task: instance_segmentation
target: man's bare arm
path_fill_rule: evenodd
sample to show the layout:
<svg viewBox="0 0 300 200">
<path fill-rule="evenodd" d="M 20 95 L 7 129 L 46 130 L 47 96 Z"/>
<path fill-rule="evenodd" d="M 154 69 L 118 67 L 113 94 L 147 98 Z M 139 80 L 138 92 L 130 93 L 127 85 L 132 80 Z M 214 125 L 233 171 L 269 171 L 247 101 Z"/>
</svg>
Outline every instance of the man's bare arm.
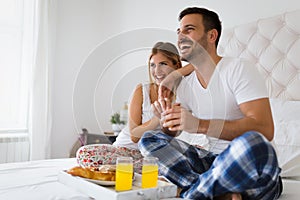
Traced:
<svg viewBox="0 0 300 200">
<path fill-rule="evenodd" d="M 184 115 L 184 118 L 190 118 L 188 119 L 182 119 L 182 113 L 179 113 L 171 109 L 165 112 L 167 121 L 163 126 L 172 127 L 174 128 L 169 129 L 173 131 L 178 130 L 185 130 L 189 132 L 196 132 L 206 134 L 210 136 L 226 140 L 232 140 L 237 137 L 248 131 L 257 131 L 263 134 L 268 140 L 272 140 L 274 136 L 274 127 L 269 100 L 268 98 L 264 98 L 255 100 L 241 104 L 240 108 L 245 117 L 237 120 L 224 120 L 220 119 L 208 120 L 198 119 L 191 115 Z M 186 124 L 192 122 L 193 127 Z"/>
</svg>

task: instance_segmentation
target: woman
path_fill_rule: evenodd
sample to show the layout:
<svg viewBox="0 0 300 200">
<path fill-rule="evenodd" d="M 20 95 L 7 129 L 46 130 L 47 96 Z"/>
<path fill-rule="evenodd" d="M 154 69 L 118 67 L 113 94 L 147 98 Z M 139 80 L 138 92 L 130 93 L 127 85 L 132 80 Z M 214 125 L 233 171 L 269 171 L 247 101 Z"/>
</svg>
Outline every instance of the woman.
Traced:
<svg viewBox="0 0 300 200">
<path fill-rule="evenodd" d="M 151 130 L 160 129 L 160 119 L 154 115 L 151 108 L 151 104 L 158 100 L 158 87 L 168 74 L 182 67 L 179 54 L 177 49 L 173 44 L 166 42 L 158 42 L 153 46 L 148 62 L 148 67 L 150 79 L 150 84 L 139 84 L 134 91 L 129 107 L 129 122 L 127 127 L 123 129 L 117 138 L 115 143 L 113 145 L 99 144 L 83 146 L 78 150 L 76 155 L 78 163 L 83 167 L 97 167 L 100 165 L 116 164 L 116 157 L 125 156 L 133 157 L 135 170 L 140 171 L 142 156 L 138 148 L 137 143 L 145 131 Z M 176 98 L 174 94 L 172 98 Z"/>
</svg>

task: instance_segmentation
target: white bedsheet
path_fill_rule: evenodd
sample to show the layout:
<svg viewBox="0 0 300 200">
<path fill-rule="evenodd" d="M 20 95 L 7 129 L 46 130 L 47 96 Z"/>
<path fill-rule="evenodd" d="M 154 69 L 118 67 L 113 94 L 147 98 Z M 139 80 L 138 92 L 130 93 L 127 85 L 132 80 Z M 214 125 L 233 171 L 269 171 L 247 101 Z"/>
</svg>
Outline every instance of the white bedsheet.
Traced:
<svg viewBox="0 0 300 200">
<path fill-rule="evenodd" d="M 281 197 L 280 196 L 280 200 L 299 200 L 300 198 L 300 179 L 296 180 L 290 179 L 283 179 L 283 193 Z"/>
<path fill-rule="evenodd" d="M 32 161 L 30 162 L 16 163 L 0 164 L 0 199 L 3 200 L 52 200 L 92 200 L 89 197 L 73 189 L 58 182 L 58 173 L 64 169 L 68 169 L 76 165 L 76 159 L 53 159 L 51 160 Z"/>
<path fill-rule="evenodd" d="M 0 164 L 0 200 L 71 200 L 92 200 L 88 196 L 81 193 L 72 188 L 58 182 L 58 173 L 63 170 L 68 169 L 76 165 L 76 160 L 72 158 L 68 158 L 66 159 L 58 159 L 34 161 L 29 162 L 15 163 Z M 280 199 L 285 200 L 298 200 L 300 196 L 300 180 L 292 180 L 284 179 L 284 193 Z"/>
</svg>

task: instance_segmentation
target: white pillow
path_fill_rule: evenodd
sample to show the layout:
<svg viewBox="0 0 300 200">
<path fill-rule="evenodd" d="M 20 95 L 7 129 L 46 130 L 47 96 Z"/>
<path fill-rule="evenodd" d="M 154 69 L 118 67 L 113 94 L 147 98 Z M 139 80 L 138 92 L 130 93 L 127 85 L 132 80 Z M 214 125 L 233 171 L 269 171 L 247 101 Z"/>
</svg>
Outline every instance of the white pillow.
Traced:
<svg viewBox="0 0 300 200">
<path fill-rule="evenodd" d="M 276 150 L 279 162 L 279 164 L 282 169 L 282 177 L 300 177 L 300 101 L 286 101 L 278 99 L 270 99 L 270 101 L 273 117 L 275 128 L 275 135 L 274 139 L 273 144 Z"/>
</svg>

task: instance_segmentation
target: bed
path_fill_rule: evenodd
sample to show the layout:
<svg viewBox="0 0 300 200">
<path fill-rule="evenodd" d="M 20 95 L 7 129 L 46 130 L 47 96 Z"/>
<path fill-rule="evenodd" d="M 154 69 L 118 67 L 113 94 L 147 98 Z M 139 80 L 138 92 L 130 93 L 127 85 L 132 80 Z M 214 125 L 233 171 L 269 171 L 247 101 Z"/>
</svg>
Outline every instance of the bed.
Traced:
<svg viewBox="0 0 300 200">
<path fill-rule="evenodd" d="M 298 21 L 300 18 L 300 10 L 289 12 L 273 17 L 258 20 L 252 23 L 241 25 L 224 31 L 220 41 L 219 54 L 223 56 L 243 57 L 252 60 L 266 81 L 270 96 L 270 100 L 275 124 L 275 137 L 273 144 L 277 152 L 280 165 L 282 168 L 282 174 L 284 185 L 284 190 L 281 199 L 298 199 L 300 194 L 300 116 L 300 24 Z M 26 200 L 54 199 L 79 200 L 84 200 L 93 199 L 71 187 L 66 186 L 58 181 L 58 175 L 62 170 L 71 168 L 77 164 L 75 158 L 67 158 L 65 159 L 57 159 L 25 162 L 19 163 L 9 163 L 0 165 L 0 199 L 7 200 L 21 199 Z"/>
</svg>

